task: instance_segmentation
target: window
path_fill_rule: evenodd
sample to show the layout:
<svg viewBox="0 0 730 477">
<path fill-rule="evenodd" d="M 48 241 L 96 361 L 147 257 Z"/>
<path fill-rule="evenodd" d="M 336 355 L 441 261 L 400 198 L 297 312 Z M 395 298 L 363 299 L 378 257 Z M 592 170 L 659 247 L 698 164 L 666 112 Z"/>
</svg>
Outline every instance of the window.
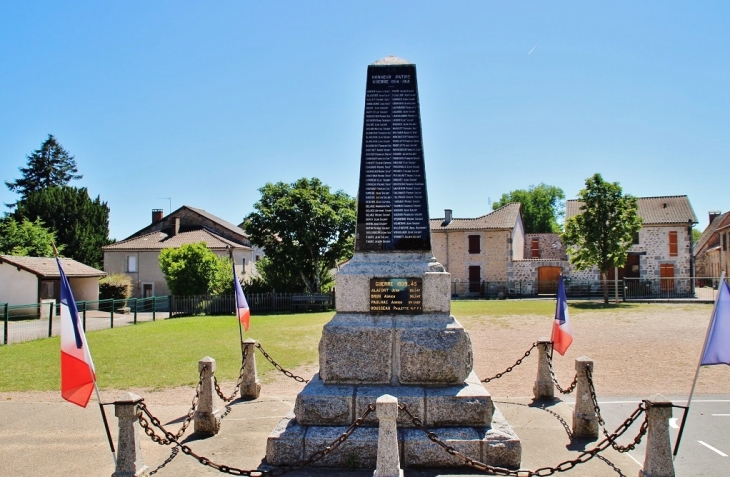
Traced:
<svg viewBox="0 0 730 477">
<path fill-rule="evenodd" d="M 532 250 L 531 258 L 540 258 L 539 239 L 540 238 L 532 238 L 532 245 L 531 252 Z"/>
<path fill-rule="evenodd" d="M 670 231 L 669 234 L 669 256 L 677 256 L 678 254 L 677 237 L 677 232 L 675 231 Z"/>
<path fill-rule="evenodd" d="M 468 252 L 471 254 L 476 254 L 480 253 L 480 236 L 478 235 L 469 235 L 468 238 L 468 244 L 469 248 Z"/>
<path fill-rule="evenodd" d="M 136 273 L 137 271 L 137 259 L 136 255 L 130 255 L 126 257 L 126 270 L 127 272 Z"/>
<path fill-rule="evenodd" d="M 256 255 L 256 262 L 260 261 L 260 255 Z"/>
<path fill-rule="evenodd" d="M 637 231 L 633 236 L 632 244 L 634 244 L 638 245 L 640 242 L 639 236 L 639 232 Z"/>
<path fill-rule="evenodd" d="M 41 281 L 40 286 L 41 284 L 40 297 L 42 299 L 51 299 L 55 298 L 54 293 L 54 281 Z"/>
<path fill-rule="evenodd" d="M 246 257 L 242 258 L 242 274 L 245 274 L 246 272 Z"/>
</svg>

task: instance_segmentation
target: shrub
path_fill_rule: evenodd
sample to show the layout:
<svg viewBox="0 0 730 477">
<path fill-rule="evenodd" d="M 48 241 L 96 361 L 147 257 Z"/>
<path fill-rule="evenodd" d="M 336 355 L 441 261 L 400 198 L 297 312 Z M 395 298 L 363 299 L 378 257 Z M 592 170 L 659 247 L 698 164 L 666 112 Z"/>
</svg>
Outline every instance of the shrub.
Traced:
<svg viewBox="0 0 730 477">
<path fill-rule="evenodd" d="M 132 290 L 132 281 L 129 276 L 122 274 L 111 274 L 99 280 L 99 300 L 108 299 L 127 299 L 131 296 Z"/>
</svg>

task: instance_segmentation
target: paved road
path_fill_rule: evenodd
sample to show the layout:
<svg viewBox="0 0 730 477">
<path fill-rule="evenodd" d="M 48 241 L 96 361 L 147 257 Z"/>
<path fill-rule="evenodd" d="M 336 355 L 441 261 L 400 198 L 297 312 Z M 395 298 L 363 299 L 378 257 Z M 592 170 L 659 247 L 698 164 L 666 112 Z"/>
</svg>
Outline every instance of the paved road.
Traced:
<svg viewBox="0 0 730 477">
<path fill-rule="evenodd" d="M 730 476 L 730 395 L 696 395 L 693 399 L 677 457 L 674 463 L 676 475 L 684 477 Z M 640 401 L 635 398 L 614 398 L 598 401 L 608 428 L 612 432 L 636 407 Z M 672 446 L 676 441 L 679 427 L 681 423 L 683 410 L 674 408 L 673 418 L 670 422 L 670 431 Z M 645 452 L 645 440 L 628 455 L 635 460 L 638 466 L 643 464 Z M 669 397 L 675 405 L 686 405 L 686 396 L 673 396 Z M 635 436 L 634 428 L 636 423 L 626 435 Z M 622 438 L 619 443 L 627 443 L 631 439 Z"/>
</svg>

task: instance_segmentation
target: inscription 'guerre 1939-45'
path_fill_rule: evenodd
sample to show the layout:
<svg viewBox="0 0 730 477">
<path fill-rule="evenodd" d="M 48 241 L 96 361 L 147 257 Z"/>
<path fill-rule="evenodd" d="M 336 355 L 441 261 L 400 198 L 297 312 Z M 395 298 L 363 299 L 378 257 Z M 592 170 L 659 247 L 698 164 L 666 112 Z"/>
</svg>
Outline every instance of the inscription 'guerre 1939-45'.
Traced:
<svg viewBox="0 0 730 477">
<path fill-rule="evenodd" d="M 389 57 L 372 64 L 368 68 L 358 201 L 356 251 L 431 251 L 425 172 L 415 64 L 394 57 Z"/>
<path fill-rule="evenodd" d="M 421 313 L 423 309 L 422 302 L 422 279 L 417 277 L 409 278 L 374 278 L 370 280 L 370 310 L 371 314 L 417 314 Z"/>
</svg>

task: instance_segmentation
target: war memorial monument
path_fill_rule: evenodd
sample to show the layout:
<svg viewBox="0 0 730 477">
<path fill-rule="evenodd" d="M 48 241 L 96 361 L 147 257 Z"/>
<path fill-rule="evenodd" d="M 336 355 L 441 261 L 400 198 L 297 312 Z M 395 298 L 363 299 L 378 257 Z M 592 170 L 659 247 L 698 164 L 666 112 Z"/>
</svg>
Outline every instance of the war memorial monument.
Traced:
<svg viewBox="0 0 730 477">
<path fill-rule="evenodd" d="M 357 212 L 355 254 L 336 276 L 336 315 L 325 325 L 319 347 L 319 371 L 298 395 L 293 414 L 283 419 L 268 437 L 266 459 L 270 465 L 296 465 L 334 440 L 381 395 L 393 395 L 439 437 L 469 457 L 496 466 L 519 468 L 521 459 L 521 443 L 472 369 L 473 352 L 469 334 L 450 313 L 450 275 L 432 254 L 420 114 L 415 64 L 390 56 L 368 66 Z M 397 418 L 400 459 L 403 466 L 458 466 L 464 463 L 444 451 L 417 428 L 403 411 Z M 376 412 L 337 449 L 316 464 L 329 467 L 376 467 L 378 432 Z"/>
</svg>

